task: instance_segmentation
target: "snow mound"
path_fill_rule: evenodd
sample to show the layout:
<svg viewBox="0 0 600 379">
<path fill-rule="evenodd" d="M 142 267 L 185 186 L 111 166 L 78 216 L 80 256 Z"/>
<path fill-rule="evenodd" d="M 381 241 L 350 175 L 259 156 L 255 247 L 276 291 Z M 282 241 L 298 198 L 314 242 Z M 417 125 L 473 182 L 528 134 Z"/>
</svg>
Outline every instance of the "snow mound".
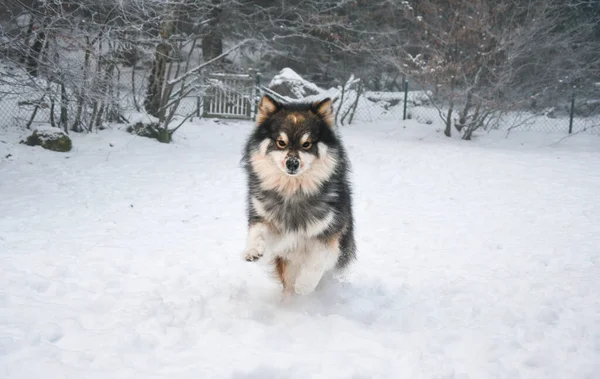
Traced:
<svg viewBox="0 0 600 379">
<path fill-rule="evenodd" d="M 50 137 L 49 138 L 62 136 L 67 134 L 62 130 L 62 129 L 45 124 L 44 124 L 34 127 L 34 132 L 38 132 L 38 134 L 46 136 Z"/>
<path fill-rule="evenodd" d="M 283 68 L 278 74 L 274 76 L 269 84 L 268 89 L 284 98 L 284 100 L 292 102 L 299 99 L 308 100 L 316 100 L 330 96 L 329 91 L 320 88 L 315 84 L 302 78 L 302 77 L 290 68 Z"/>
</svg>

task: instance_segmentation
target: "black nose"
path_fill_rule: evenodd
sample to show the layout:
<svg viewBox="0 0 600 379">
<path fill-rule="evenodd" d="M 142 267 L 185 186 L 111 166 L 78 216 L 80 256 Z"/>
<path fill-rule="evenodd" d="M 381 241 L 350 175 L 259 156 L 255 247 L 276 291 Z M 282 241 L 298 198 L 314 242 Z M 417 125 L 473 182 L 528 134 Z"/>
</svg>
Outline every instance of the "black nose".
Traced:
<svg viewBox="0 0 600 379">
<path fill-rule="evenodd" d="M 298 169 L 300 164 L 299 163 L 299 159 L 291 157 L 293 158 L 288 158 L 286 162 L 286 167 L 290 172 L 294 172 Z"/>
</svg>

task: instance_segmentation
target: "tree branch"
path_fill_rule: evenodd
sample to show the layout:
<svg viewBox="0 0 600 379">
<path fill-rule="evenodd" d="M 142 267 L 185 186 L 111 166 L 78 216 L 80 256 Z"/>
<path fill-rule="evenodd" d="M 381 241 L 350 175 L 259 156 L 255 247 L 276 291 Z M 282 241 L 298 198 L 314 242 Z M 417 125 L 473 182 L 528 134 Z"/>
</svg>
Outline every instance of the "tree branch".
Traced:
<svg viewBox="0 0 600 379">
<path fill-rule="evenodd" d="M 185 79 L 189 76 L 196 73 L 205 67 L 224 57 L 233 51 L 237 50 L 242 46 L 252 40 L 250 39 L 245 39 L 221 54 L 214 58 L 208 61 L 203 63 L 188 71 L 182 75 L 167 82 L 169 86 L 170 85 L 174 85 L 180 82 Z"/>
</svg>

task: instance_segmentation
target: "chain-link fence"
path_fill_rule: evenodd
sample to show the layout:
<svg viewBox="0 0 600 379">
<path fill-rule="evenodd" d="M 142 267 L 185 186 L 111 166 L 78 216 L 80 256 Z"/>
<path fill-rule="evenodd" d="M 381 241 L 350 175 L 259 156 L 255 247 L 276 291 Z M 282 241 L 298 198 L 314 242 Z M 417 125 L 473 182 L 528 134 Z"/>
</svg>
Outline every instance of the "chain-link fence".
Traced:
<svg viewBox="0 0 600 379">
<path fill-rule="evenodd" d="M 585 133 L 600 135 L 600 99 L 589 96 L 571 94 L 556 102 L 554 107 L 536 108 L 535 104 L 531 104 L 526 108 L 521 105 L 519 107 L 502 104 L 491 109 L 487 120 L 483 120 L 480 126 L 485 130 L 494 129 L 513 132 L 519 131 L 545 132 L 562 134 Z M 420 124 L 427 125 L 444 125 L 448 117 L 449 103 L 448 99 L 429 91 L 411 87 L 408 82 L 404 82 L 404 92 L 386 92 L 364 91 L 361 96 L 354 120 L 360 122 L 369 122 L 391 120 L 413 120 Z M 466 120 L 461 120 L 465 111 L 465 101 L 460 102 L 455 100 L 450 120 L 451 127 L 456 128 L 469 121 L 469 115 Z M 471 118 L 476 111 L 475 106 L 471 106 L 468 113 Z M 480 116 L 484 110 L 479 110 Z"/>
</svg>

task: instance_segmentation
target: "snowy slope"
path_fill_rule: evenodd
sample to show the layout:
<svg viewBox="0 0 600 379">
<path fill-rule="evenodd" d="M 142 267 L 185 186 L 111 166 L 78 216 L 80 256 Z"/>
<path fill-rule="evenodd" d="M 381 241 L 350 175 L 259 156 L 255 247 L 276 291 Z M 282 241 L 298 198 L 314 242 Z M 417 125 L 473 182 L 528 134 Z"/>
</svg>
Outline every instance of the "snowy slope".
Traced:
<svg viewBox="0 0 600 379">
<path fill-rule="evenodd" d="M 251 124 L 208 120 L 181 128 L 173 145 L 164 145 L 112 129 L 96 135 L 74 136 L 74 151 L 61 154 L 15 144 L 18 137 L 2 130 L 0 142 L 0 377 L 8 379 L 43 378 L 411 378 L 599 378 L 600 368 L 600 137 L 580 135 L 553 145 L 562 135 L 514 133 L 509 139 L 493 133 L 469 142 L 445 138 L 432 127 L 412 121 L 394 125 L 361 124 L 342 129 L 352 162 L 359 259 L 344 283 L 330 282 L 314 294 L 285 305 L 279 302 L 279 290 L 261 266 L 240 259 L 245 238 L 244 181 L 239 163 L 242 144 Z"/>
</svg>

